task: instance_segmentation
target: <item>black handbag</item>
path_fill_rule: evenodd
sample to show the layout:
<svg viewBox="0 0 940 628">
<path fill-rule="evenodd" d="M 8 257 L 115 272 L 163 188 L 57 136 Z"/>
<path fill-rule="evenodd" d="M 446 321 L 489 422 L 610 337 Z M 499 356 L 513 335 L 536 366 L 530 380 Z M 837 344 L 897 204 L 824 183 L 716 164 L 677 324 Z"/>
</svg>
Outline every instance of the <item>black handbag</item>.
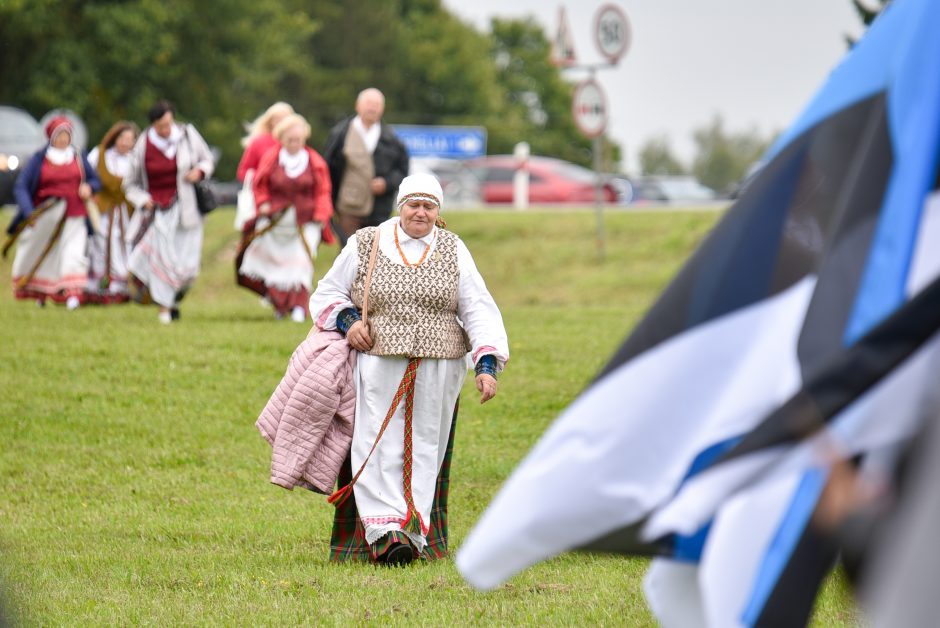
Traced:
<svg viewBox="0 0 940 628">
<path fill-rule="evenodd" d="M 211 188 L 207 180 L 202 180 L 194 184 L 197 206 L 200 214 L 205 215 L 209 213 L 218 207 L 218 203 L 214 193 Z"/>
<path fill-rule="evenodd" d="M 218 202 L 213 191 L 206 179 L 202 179 L 194 184 L 197 207 L 200 214 L 205 215 L 215 210 L 218 206 Z M 185 129 L 186 135 L 186 139 L 190 146 L 191 152 L 193 149 L 193 143 L 190 134 L 191 125 L 186 125 Z"/>
</svg>

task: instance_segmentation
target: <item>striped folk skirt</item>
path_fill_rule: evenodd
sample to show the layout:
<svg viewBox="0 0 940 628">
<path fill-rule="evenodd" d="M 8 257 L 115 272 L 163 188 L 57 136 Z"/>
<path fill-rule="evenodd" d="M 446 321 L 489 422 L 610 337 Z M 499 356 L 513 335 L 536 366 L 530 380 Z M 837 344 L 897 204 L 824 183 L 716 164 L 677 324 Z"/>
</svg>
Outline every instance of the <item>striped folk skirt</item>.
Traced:
<svg viewBox="0 0 940 628">
<path fill-rule="evenodd" d="M 364 527 L 359 517 L 354 495 L 352 494 L 336 508 L 331 538 L 329 559 L 334 562 L 357 561 L 374 561 L 386 551 L 392 542 L 407 542 L 402 532 L 392 532 L 371 547 L 367 542 Z M 421 554 L 422 559 L 433 560 L 445 557 L 448 552 L 448 506 L 449 480 L 459 405 L 459 400 L 455 406 L 445 456 L 438 475 L 429 520 L 429 531 L 426 536 L 427 542 Z M 345 486 L 352 480 L 351 462 L 347 456 L 338 479 L 339 486 Z"/>
<path fill-rule="evenodd" d="M 295 307 L 300 307 L 307 311 L 314 275 L 314 261 L 321 238 L 321 225 L 317 223 L 297 224 L 295 208 L 286 208 L 272 227 L 269 217 L 263 216 L 248 222 L 236 258 L 238 284 L 268 298 L 277 312 L 286 315 Z M 252 236 L 256 232 L 261 235 Z"/>
<path fill-rule="evenodd" d="M 179 203 L 175 203 L 167 210 L 157 210 L 155 214 L 144 210 L 135 211 L 133 225 L 130 230 L 135 240 L 139 236 L 138 229 L 146 229 L 134 247 L 128 263 L 128 271 L 148 290 L 150 299 L 162 307 L 173 308 L 189 288 L 199 273 L 203 233 L 202 223 L 192 228 L 184 228 L 181 223 L 181 211 Z M 146 297 L 141 296 L 141 300 L 146 302 Z"/>
<path fill-rule="evenodd" d="M 130 217 L 126 205 L 120 205 L 113 208 L 110 213 L 101 213 L 101 234 L 96 233 L 89 238 L 89 271 L 87 293 L 89 301 L 104 304 L 124 302 L 128 300 L 128 265 L 131 249 L 127 236 Z"/>
<path fill-rule="evenodd" d="M 16 252 L 12 268 L 13 289 L 15 298 L 44 300 L 49 298 L 57 302 L 64 302 L 71 296 L 82 297 L 87 283 L 88 271 L 86 218 L 82 217 L 66 217 L 66 206 L 64 201 L 58 201 L 36 218 L 32 225 L 25 228 L 18 238 Z"/>
</svg>

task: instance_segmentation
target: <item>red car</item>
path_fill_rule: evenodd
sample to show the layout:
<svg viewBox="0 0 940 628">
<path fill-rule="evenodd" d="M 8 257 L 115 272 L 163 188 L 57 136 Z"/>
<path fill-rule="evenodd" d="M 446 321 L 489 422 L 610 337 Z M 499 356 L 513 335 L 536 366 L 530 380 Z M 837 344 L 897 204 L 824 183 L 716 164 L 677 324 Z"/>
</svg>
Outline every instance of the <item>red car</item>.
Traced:
<svg viewBox="0 0 940 628">
<path fill-rule="evenodd" d="M 554 158 L 534 156 L 528 160 L 529 176 L 529 202 L 533 204 L 546 203 L 570 203 L 589 204 L 595 202 L 595 186 L 596 176 L 593 171 L 569 162 Z M 481 181 L 483 198 L 486 203 L 509 204 L 513 202 L 513 180 L 518 167 L 517 159 L 510 155 L 495 155 L 468 160 L 464 163 Z M 617 191 L 610 184 L 605 182 L 602 188 L 604 201 L 608 203 L 617 202 Z"/>
</svg>

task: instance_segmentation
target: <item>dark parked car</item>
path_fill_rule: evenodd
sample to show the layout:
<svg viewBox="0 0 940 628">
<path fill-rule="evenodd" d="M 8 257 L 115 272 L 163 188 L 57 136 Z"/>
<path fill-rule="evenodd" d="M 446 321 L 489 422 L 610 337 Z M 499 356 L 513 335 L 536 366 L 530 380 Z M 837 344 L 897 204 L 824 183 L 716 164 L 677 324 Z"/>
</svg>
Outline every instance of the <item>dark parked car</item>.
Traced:
<svg viewBox="0 0 940 628">
<path fill-rule="evenodd" d="M 709 203 L 718 199 L 715 191 L 699 183 L 693 176 L 657 176 L 637 179 L 633 181 L 633 193 L 632 204 L 660 203 Z"/>
<path fill-rule="evenodd" d="M 575 203 L 588 204 L 594 202 L 596 175 L 591 170 L 563 160 L 546 157 L 534 156 L 529 158 L 529 203 Z M 469 160 L 463 163 L 482 181 L 483 200 L 488 203 L 513 203 L 513 182 L 518 163 L 515 157 L 510 155 L 496 155 Z M 606 179 L 602 185 L 602 192 L 605 203 L 615 203 L 618 199 L 617 191 Z"/>
<path fill-rule="evenodd" d="M 27 112 L 21 109 L 7 106 L 0 106 L 0 205 L 10 204 L 14 203 L 12 192 L 15 179 L 30 157 L 46 143 L 45 136 L 38 122 Z"/>
</svg>

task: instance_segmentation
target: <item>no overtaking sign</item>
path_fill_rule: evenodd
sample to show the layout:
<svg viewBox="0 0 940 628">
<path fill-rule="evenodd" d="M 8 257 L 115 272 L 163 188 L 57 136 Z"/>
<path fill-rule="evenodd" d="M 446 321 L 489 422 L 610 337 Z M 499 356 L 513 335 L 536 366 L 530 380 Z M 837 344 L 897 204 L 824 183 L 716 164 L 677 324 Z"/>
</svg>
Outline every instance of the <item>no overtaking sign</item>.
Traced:
<svg viewBox="0 0 940 628">
<path fill-rule="evenodd" d="M 591 78 L 580 83 L 575 89 L 572 106 L 573 115 L 576 125 L 583 134 L 590 138 L 597 137 L 603 134 L 606 129 L 608 111 L 606 97 L 603 90 L 598 82 Z"/>
</svg>

